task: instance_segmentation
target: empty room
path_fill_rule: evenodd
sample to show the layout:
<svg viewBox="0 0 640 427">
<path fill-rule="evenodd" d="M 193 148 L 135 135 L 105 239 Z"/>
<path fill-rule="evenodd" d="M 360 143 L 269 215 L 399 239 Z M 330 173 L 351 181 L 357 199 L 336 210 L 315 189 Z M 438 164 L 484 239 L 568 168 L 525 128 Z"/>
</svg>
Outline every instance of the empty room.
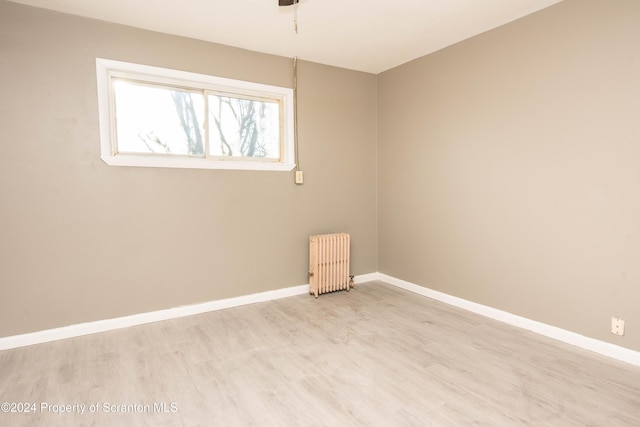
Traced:
<svg viewBox="0 0 640 427">
<path fill-rule="evenodd" d="M 640 0 L 431 0 L 401 2 L 316 0 L 56 0 L 0 0 L 0 426 L 466 426 L 640 426 Z"/>
</svg>

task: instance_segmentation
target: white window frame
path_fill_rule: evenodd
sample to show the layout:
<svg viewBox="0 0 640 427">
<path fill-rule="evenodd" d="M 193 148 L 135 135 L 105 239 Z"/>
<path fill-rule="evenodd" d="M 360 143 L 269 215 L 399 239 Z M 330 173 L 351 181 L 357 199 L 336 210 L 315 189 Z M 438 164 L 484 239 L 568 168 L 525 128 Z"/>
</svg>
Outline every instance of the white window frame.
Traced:
<svg viewBox="0 0 640 427">
<path fill-rule="evenodd" d="M 295 168 L 294 137 L 294 102 L 293 89 L 170 69 L 99 58 L 96 58 L 96 64 L 100 133 L 101 159 L 110 166 L 131 166 L 177 168 L 289 171 Z M 282 103 L 281 132 L 281 160 L 251 158 L 193 157 L 146 154 L 125 154 L 116 152 L 115 101 L 113 85 L 113 78 L 129 78 L 154 84 L 169 85 L 208 91 L 216 91 L 231 95 L 251 96 L 277 100 Z"/>
</svg>

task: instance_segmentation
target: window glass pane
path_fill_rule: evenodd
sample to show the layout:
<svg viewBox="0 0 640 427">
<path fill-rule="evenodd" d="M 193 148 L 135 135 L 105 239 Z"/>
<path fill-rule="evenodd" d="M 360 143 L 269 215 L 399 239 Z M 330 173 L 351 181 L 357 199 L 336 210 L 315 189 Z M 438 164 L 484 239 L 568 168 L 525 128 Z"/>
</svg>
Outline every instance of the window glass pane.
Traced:
<svg viewBox="0 0 640 427">
<path fill-rule="evenodd" d="M 117 138 L 117 152 L 128 153 L 204 156 L 204 96 L 200 93 L 166 87 L 142 84 L 126 80 L 114 79 Z"/>
<path fill-rule="evenodd" d="M 246 99 L 208 94 L 210 149 L 210 155 L 217 156 L 244 157 L 253 157 L 275 159 L 280 159 L 280 107 L 278 101 L 270 101 Z"/>
</svg>

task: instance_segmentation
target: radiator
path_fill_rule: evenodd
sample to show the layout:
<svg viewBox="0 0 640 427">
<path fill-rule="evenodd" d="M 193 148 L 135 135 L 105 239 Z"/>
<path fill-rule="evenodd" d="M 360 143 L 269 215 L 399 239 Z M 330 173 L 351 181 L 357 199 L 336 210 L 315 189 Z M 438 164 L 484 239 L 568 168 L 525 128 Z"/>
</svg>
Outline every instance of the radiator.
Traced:
<svg viewBox="0 0 640 427">
<path fill-rule="evenodd" d="M 310 236 L 310 242 L 309 293 L 316 297 L 320 294 L 341 290 L 345 290 L 349 291 L 353 284 L 353 276 L 349 276 L 350 260 L 350 235 L 346 233 L 339 233 L 335 234 L 330 234 Z"/>
</svg>

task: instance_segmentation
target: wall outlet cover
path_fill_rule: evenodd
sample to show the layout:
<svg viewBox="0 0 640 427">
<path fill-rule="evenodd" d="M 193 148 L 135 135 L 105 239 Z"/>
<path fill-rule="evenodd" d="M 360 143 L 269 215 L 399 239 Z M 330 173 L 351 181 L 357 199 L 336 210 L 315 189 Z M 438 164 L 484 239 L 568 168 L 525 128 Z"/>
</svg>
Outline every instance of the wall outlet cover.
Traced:
<svg viewBox="0 0 640 427">
<path fill-rule="evenodd" d="M 621 336 L 624 335 L 624 320 L 620 318 L 614 317 L 612 317 L 611 322 L 611 333 L 617 335 Z"/>
</svg>

